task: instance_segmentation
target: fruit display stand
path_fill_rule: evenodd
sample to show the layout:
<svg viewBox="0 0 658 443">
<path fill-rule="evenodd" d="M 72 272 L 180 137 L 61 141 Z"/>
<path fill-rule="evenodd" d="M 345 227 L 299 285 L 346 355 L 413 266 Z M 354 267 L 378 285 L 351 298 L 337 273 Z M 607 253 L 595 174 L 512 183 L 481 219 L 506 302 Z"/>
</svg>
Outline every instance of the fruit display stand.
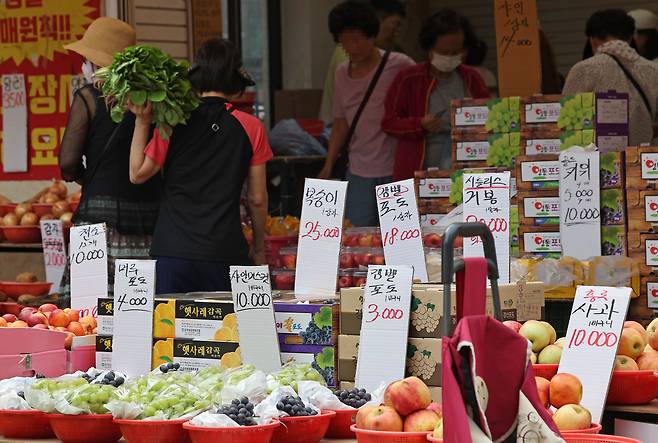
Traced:
<svg viewBox="0 0 658 443">
<path fill-rule="evenodd" d="M 610 434 L 614 434 L 615 431 L 615 427 L 614 423 L 616 419 L 623 419 L 638 422 L 657 424 L 658 422 L 658 398 L 655 398 L 651 403 L 642 405 L 609 405 L 606 407 L 602 422 L 604 432 Z"/>
</svg>

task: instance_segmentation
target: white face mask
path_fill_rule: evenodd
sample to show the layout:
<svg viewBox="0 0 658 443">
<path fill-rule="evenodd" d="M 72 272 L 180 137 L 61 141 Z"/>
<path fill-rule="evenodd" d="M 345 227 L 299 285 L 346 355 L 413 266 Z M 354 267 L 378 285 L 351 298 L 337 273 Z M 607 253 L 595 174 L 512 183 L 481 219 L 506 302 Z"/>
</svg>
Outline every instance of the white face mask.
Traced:
<svg viewBox="0 0 658 443">
<path fill-rule="evenodd" d="M 440 71 L 446 73 L 454 71 L 462 62 L 462 55 L 448 56 L 443 55 L 433 52 L 431 62 L 434 67 Z"/>
<path fill-rule="evenodd" d="M 87 83 L 93 83 L 94 77 L 95 69 L 93 65 L 89 60 L 85 60 L 82 65 L 82 72 L 85 79 Z"/>
</svg>

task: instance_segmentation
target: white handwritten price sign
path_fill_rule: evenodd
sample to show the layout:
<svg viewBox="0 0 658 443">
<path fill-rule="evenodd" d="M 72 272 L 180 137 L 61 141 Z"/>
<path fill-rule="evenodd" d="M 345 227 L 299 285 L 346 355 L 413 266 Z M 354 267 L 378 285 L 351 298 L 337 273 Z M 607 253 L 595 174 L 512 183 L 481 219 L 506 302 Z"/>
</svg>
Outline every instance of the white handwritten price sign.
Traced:
<svg viewBox="0 0 658 443">
<path fill-rule="evenodd" d="M 53 283 L 53 291 L 58 292 L 66 264 L 66 255 L 62 223 L 60 220 L 41 220 L 40 222 L 44 260 L 47 281 Z"/>
<path fill-rule="evenodd" d="M 411 290 L 413 270 L 410 266 L 379 266 L 369 265 L 364 295 L 362 324 L 356 374 L 356 386 L 372 392 L 383 382 L 389 383 L 404 378 L 411 299 Z"/>
<path fill-rule="evenodd" d="M 3 129 L 3 139 L 2 162 L 4 172 L 28 172 L 27 113 L 27 104 L 26 97 L 25 78 L 23 74 L 10 74 L 8 75 L 2 75 L 2 107 Z"/>
<path fill-rule="evenodd" d="M 343 219 L 347 182 L 312 179 L 306 179 L 302 205 L 296 269 L 295 291 L 297 298 L 319 298 L 335 296 L 339 255 L 341 243 Z"/>
<path fill-rule="evenodd" d="M 428 282 L 428 277 L 423 246 L 417 203 L 413 179 L 377 186 L 376 191 L 381 233 L 386 263 L 393 266 L 400 265 L 411 265 L 413 269 L 413 278 L 418 279 L 422 282 Z"/>
<path fill-rule="evenodd" d="M 564 347 L 558 373 L 571 373 L 579 378 L 583 385 L 583 396 L 581 404 L 591 412 L 593 423 L 600 423 L 607 395 L 611 374 L 630 299 L 631 289 L 597 286 L 579 286 L 576 292 L 570 318 Z"/>
<path fill-rule="evenodd" d="M 71 308 L 81 310 L 81 315 L 90 315 L 97 316 L 97 299 L 107 297 L 108 290 L 107 237 L 105 224 L 96 224 L 92 225 L 75 226 L 71 228 L 70 252 L 69 250 L 71 277 Z"/>
<path fill-rule="evenodd" d="M 255 365 L 258 369 L 268 372 L 278 370 L 281 366 L 281 359 L 279 353 L 279 344 L 273 308 L 269 270 L 267 266 L 230 266 L 230 275 L 235 314 L 237 315 L 240 350 L 243 363 Z"/>
<path fill-rule="evenodd" d="M 463 174 L 463 222 L 479 222 L 487 225 L 493 235 L 495 245 L 500 283 L 509 283 L 510 279 L 509 263 L 510 239 L 510 230 L 509 226 L 510 214 L 510 172 L 477 174 L 467 173 Z M 472 237 L 464 240 L 464 257 L 479 257 L 484 256 L 483 248 L 479 237 Z"/>
<path fill-rule="evenodd" d="M 586 151 L 579 147 L 575 147 L 560 153 L 560 228 L 561 242 L 564 255 L 582 260 L 601 255 L 600 179 L 599 174 L 599 151 Z"/>
<path fill-rule="evenodd" d="M 114 369 L 122 372 L 131 377 L 143 375 L 151 371 L 152 334 L 155 285 L 155 260 L 127 260 L 117 259 L 115 263 L 114 304 L 113 352 L 112 359 Z"/>
</svg>

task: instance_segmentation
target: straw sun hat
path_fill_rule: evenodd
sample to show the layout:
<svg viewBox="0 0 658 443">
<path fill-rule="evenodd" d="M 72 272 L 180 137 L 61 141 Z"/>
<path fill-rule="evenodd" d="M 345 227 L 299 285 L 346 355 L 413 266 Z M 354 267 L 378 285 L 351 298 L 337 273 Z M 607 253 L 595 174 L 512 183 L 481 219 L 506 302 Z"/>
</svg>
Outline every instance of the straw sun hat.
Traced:
<svg viewBox="0 0 658 443">
<path fill-rule="evenodd" d="M 127 47 L 132 46 L 136 44 L 136 35 L 134 30 L 131 26 L 124 22 L 110 17 L 100 17 L 92 22 L 89 26 L 81 40 L 72 43 L 64 46 L 64 48 L 77 53 L 89 60 L 94 64 L 100 67 L 105 67 L 111 65 L 115 53 L 123 51 Z"/>
</svg>

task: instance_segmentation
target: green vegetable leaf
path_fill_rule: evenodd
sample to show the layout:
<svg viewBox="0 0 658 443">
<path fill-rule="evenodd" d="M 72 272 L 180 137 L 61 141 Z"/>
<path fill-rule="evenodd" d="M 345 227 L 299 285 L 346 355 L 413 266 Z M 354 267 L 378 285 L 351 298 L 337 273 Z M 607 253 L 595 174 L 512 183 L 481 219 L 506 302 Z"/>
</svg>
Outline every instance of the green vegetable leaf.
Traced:
<svg viewBox="0 0 658 443">
<path fill-rule="evenodd" d="M 149 100 L 153 102 L 160 102 L 164 100 L 167 94 L 165 90 L 161 90 L 149 93 Z"/>
<path fill-rule="evenodd" d="M 145 91 L 141 90 L 136 90 L 138 91 L 133 91 L 130 96 L 131 98 L 131 102 L 136 105 L 143 105 L 146 101 L 147 95 Z"/>
<path fill-rule="evenodd" d="M 111 113 L 111 119 L 116 123 L 120 123 L 123 118 L 124 112 L 122 108 L 118 105 L 117 105 L 112 108 Z"/>
</svg>

